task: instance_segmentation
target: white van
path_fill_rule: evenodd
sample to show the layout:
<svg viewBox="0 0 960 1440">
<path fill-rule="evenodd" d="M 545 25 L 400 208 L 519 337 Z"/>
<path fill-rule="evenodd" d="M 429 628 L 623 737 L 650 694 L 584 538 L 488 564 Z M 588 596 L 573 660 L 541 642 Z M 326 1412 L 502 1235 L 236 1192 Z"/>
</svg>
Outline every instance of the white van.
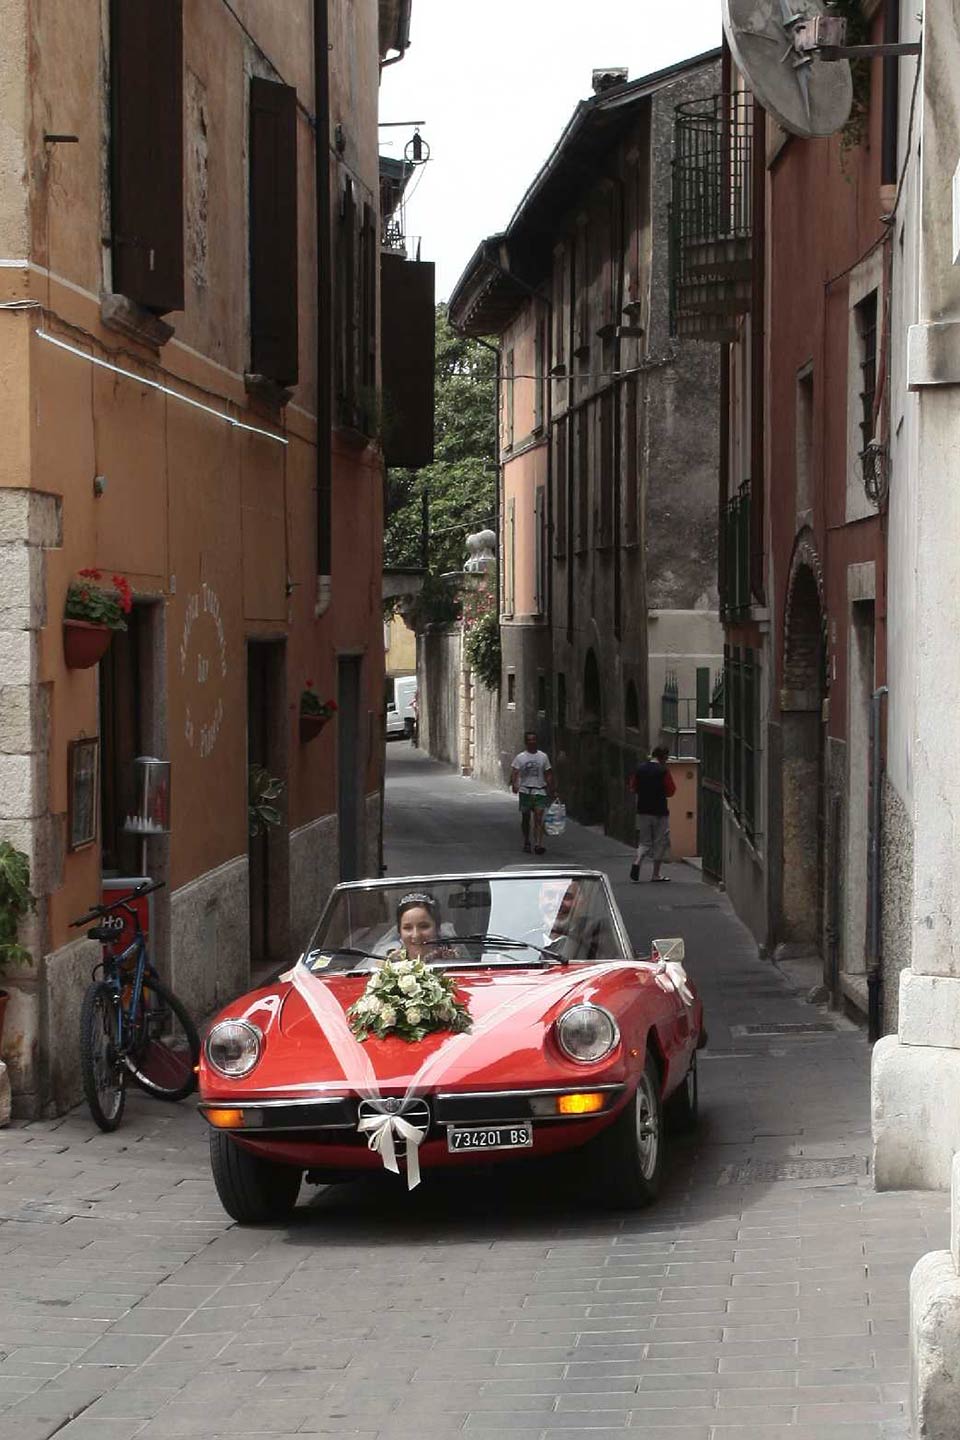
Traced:
<svg viewBox="0 0 960 1440">
<path fill-rule="evenodd" d="M 395 677 L 387 677 L 386 714 L 386 738 L 414 737 L 416 723 L 416 711 L 414 703 L 417 689 L 417 679 L 415 675 Z"/>
</svg>

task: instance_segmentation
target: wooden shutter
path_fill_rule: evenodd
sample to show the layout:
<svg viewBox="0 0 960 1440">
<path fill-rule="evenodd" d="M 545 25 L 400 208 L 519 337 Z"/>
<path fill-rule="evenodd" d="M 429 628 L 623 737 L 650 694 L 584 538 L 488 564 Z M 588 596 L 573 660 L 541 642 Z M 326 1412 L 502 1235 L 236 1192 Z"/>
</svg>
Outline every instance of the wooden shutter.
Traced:
<svg viewBox="0 0 960 1440">
<path fill-rule="evenodd" d="M 158 315 L 184 307 L 183 116 L 182 0 L 111 0 L 111 182 L 113 289 Z"/>
<path fill-rule="evenodd" d="M 338 306 L 340 321 L 340 424 L 353 427 L 358 424 L 357 401 L 358 384 L 357 365 L 357 232 L 356 204 L 353 182 L 349 177 L 345 180 L 341 198 L 340 227 L 338 251 Z"/>
<path fill-rule="evenodd" d="M 251 370 L 285 386 L 295 384 L 298 373 L 297 116 L 295 88 L 254 76 L 250 85 L 250 270 Z"/>
</svg>

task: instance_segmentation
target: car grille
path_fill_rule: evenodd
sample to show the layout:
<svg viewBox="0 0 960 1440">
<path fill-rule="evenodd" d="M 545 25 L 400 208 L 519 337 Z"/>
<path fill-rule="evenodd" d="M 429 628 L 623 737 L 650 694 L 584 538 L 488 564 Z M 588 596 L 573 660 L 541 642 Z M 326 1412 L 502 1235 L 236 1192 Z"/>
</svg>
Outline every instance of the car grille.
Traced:
<svg viewBox="0 0 960 1440">
<path fill-rule="evenodd" d="M 417 1128 L 424 1136 L 429 1132 L 431 1123 L 431 1112 L 428 1103 L 420 1097 L 413 1097 L 405 1101 L 391 1096 L 378 1100 L 362 1100 L 358 1107 L 358 1119 L 388 1113 L 400 1115 L 406 1121 Z"/>
</svg>

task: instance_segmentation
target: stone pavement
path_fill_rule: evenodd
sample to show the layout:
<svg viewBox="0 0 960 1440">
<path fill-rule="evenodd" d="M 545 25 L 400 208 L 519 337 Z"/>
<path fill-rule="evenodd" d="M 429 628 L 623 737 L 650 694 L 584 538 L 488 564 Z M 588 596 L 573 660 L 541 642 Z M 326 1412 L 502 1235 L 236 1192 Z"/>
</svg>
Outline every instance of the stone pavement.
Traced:
<svg viewBox="0 0 960 1440">
<path fill-rule="evenodd" d="M 514 1180 L 427 1181 L 410 1197 L 393 1180 L 305 1192 L 292 1224 L 246 1231 L 228 1224 L 210 1184 L 203 1125 L 190 1103 L 167 1108 L 132 1093 L 121 1131 L 102 1137 L 84 1113 L 0 1131 L 0 1440 L 114 1440 L 319 1434 L 367 1440 L 556 1440 L 574 1436 L 685 1440 L 889 1440 L 905 1436 L 907 1276 L 918 1255 L 947 1242 L 946 1197 L 920 1194 L 875 1195 L 868 1180 L 868 1048 L 847 1022 L 807 1005 L 774 967 L 761 963 L 723 898 L 686 866 L 670 866 L 671 886 L 629 885 L 625 847 L 572 825 L 548 858 L 596 864 L 611 873 L 638 947 L 654 935 L 684 934 L 691 970 L 704 992 L 711 1038 L 701 1064 L 702 1126 L 696 1138 L 673 1144 L 662 1201 L 646 1213 L 612 1216 L 570 1197 L 545 1173 Z M 391 875 L 522 861 L 513 801 L 433 765 L 405 744 L 391 747 L 387 854 Z"/>
</svg>

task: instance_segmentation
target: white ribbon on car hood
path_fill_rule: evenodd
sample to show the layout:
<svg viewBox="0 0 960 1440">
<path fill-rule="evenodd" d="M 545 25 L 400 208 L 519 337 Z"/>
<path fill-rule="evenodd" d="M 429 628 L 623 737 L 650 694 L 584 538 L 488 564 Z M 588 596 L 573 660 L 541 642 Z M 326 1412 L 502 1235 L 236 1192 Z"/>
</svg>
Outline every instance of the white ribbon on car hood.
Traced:
<svg viewBox="0 0 960 1440">
<path fill-rule="evenodd" d="M 369 1149 L 379 1154 L 386 1170 L 400 1174 L 395 1141 L 406 1140 L 408 1190 L 414 1189 L 421 1181 L 418 1148 L 425 1135 L 402 1115 L 408 1103 L 428 1079 L 434 1085 L 444 1069 L 498 1024 L 516 1017 L 524 1007 L 535 1007 L 539 1013 L 548 1009 L 577 984 L 623 966 L 622 960 L 592 965 L 588 977 L 581 972 L 574 976 L 565 971 L 562 976 L 539 983 L 533 993 L 526 988 L 508 998 L 468 1031 L 453 1036 L 438 1050 L 428 1056 L 409 1082 L 398 1110 L 362 1117 L 357 1128 L 366 1137 Z M 383 1099 L 374 1067 L 362 1043 L 355 1037 L 343 1008 L 324 980 L 299 964 L 287 977 L 306 1003 L 342 1069 L 346 1085 L 374 1105 Z"/>
</svg>

